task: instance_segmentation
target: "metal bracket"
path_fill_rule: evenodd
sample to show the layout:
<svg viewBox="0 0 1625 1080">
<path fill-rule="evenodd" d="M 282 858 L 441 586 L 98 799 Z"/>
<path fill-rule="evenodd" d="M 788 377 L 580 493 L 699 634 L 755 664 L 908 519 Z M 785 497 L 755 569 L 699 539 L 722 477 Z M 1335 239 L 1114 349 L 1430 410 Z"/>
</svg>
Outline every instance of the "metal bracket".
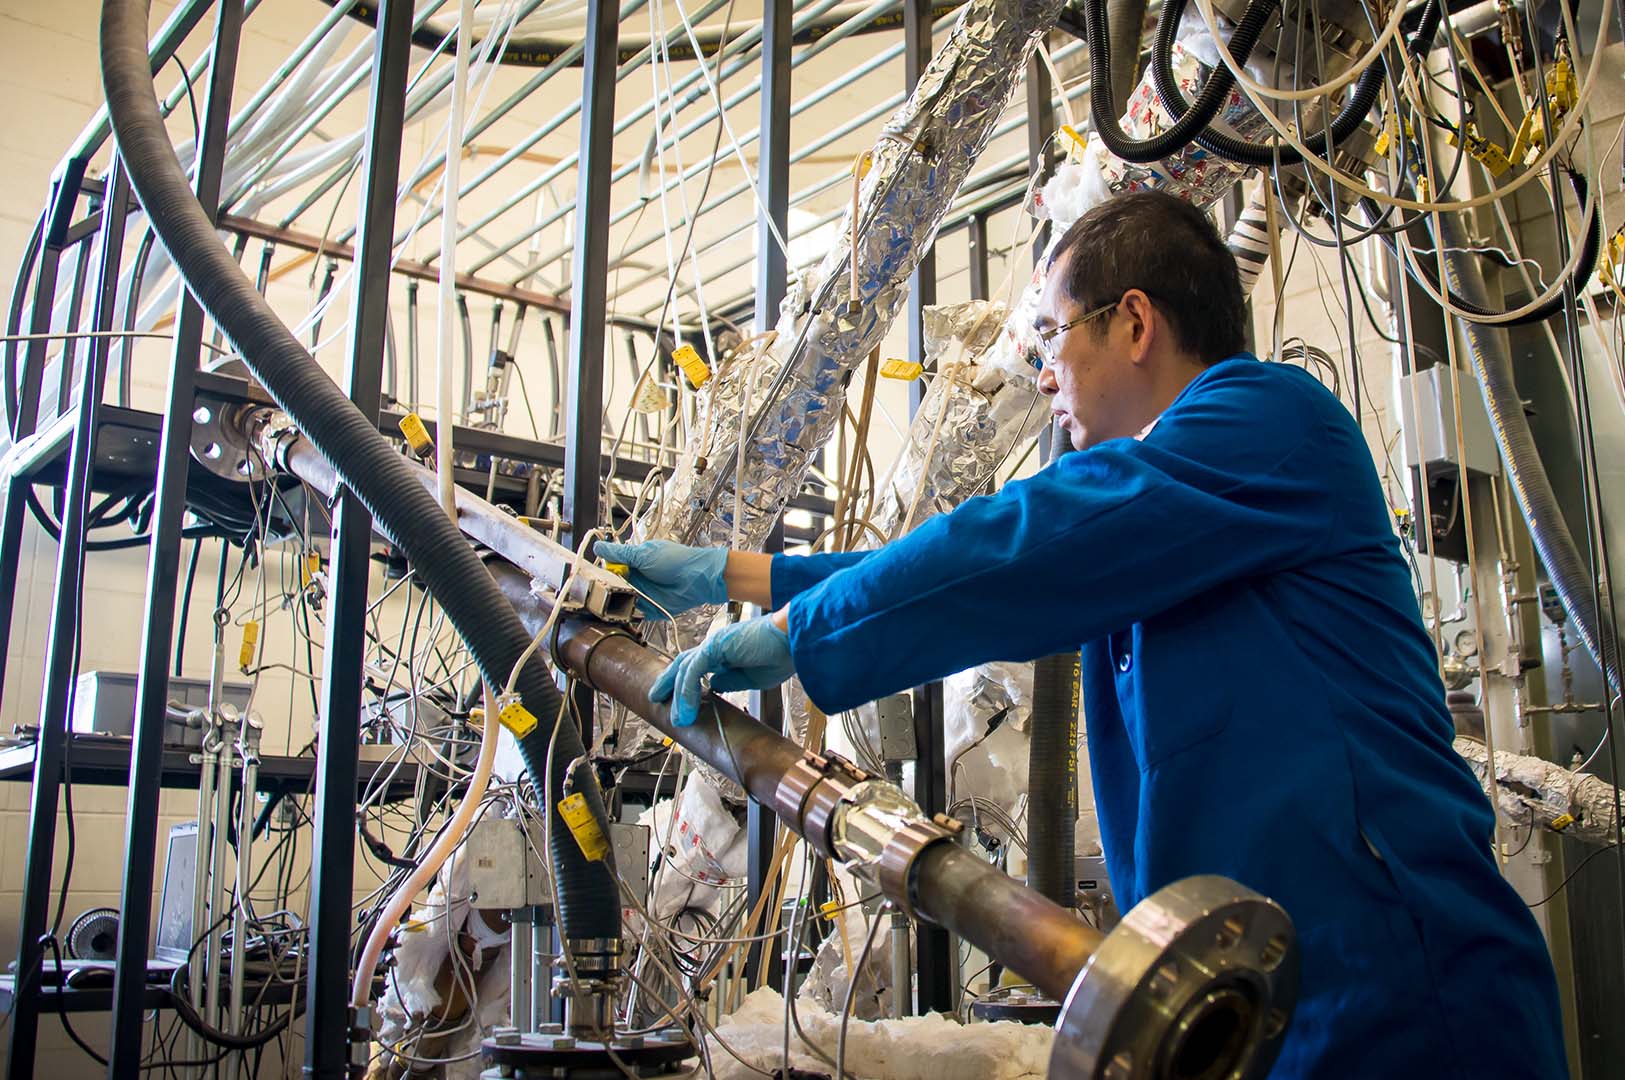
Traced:
<svg viewBox="0 0 1625 1080">
<path fill-rule="evenodd" d="M 953 842 L 963 830 L 963 823 L 939 812 L 929 821 L 913 822 L 899 830 L 881 852 L 878 868 L 878 883 L 886 895 L 911 919 L 917 918 L 912 902 L 910 882 L 915 862 L 926 849 L 939 842 Z"/>
<path fill-rule="evenodd" d="M 816 850 L 828 857 L 836 857 L 831 826 L 836 809 L 853 794 L 857 786 L 873 778 L 854 764 L 836 753 L 808 753 L 787 771 L 775 791 L 773 811 L 803 835 Z"/>
</svg>

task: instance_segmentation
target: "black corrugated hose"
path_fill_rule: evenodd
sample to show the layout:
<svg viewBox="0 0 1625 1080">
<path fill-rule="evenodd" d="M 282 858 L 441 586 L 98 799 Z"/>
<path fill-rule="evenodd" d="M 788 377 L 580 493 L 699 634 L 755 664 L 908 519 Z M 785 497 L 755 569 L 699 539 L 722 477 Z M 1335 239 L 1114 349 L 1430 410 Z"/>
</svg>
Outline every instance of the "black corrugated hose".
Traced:
<svg viewBox="0 0 1625 1080">
<path fill-rule="evenodd" d="M 395 450 L 294 338 L 230 257 L 193 194 L 159 115 L 147 51 L 149 0 L 105 0 L 101 25 L 101 64 L 109 112 L 122 161 L 150 222 L 200 304 L 226 333 L 252 372 L 373 515 L 380 532 L 405 553 L 419 576 L 467 644 L 488 684 L 502 686 L 531 638 L 465 538 Z M 524 705 L 540 722 L 518 745 L 533 781 L 541 792 L 552 737 L 552 789 L 543 795 L 552 821 L 552 854 L 557 869 L 561 930 L 570 939 L 619 937 L 620 901 L 611 863 L 587 861 L 556 810 L 565 785 L 585 795 L 593 815 L 607 832 L 605 808 L 575 724 L 566 714 L 554 739 L 561 698 L 541 657 L 527 663 L 517 684 Z"/>
<path fill-rule="evenodd" d="M 1178 122 L 1193 107 L 1185 103 L 1172 70 L 1172 50 L 1187 0 L 1168 0 L 1159 16 L 1158 31 L 1150 62 L 1155 87 L 1161 103 Z M 1215 130 L 1204 130 L 1194 134 L 1194 141 L 1204 149 L 1229 160 L 1258 167 L 1290 166 L 1303 163 L 1302 155 L 1295 147 L 1251 143 Z M 1377 102 L 1387 69 L 1379 56 L 1357 79 L 1351 96 L 1329 124 L 1333 147 L 1355 132 Z M 1417 35 L 1409 46 L 1415 56 L 1427 52 L 1439 24 L 1442 10 L 1438 0 L 1432 0 L 1424 8 L 1403 17 L 1401 29 L 1417 26 Z M 1227 89 L 1233 78 L 1223 66 L 1210 75 L 1209 82 L 1224 74 Z M 1324 159 L 1325 148 L 1311 146 Z M 1246 58 L 1238 52 L 1235 58 L 1243 64 Z M 1231 51 L 1237 49 L 1233 38 Z"/>
<path fill-rule="evenodd" d="M 1093 126 L 1109 151 L 1118 157 L 1132 163 L 1153 163 L 1172 155 L 1201 134 L 1219 112 L 1235 81 L 1228 70 L 1214 70 L 1188 112 L 1166 130 L 1146 140 L 1133 140 L 1124 133 L 1119 120 L 1121 104 L 1116 101 L 1112 85 L 1107 0 L 1088 0 L 1085 11 L 1091 58 L 1091 109 Z M 1279 0 L 1251 0 L 1231 39 L 1230 47 L 1239 64 L 1245 62 L 1277 8 Z M 1178 21 L 1169 29 L 1161 19 L 1158 32 L 1158 49 L 1154 49 L 1153 64 L 1165 35 L 1170 49 Z"/>
<path fill-rule="evenodd" d="M 1586 560 L 1581 555 L 1541 461 L 1515 381 L 1511 355 L 1505 332 L 1501 328 L 1461 319 L 1468 349 L 1510 484 L 1529 527 L 1532 541 L 1566 610 L 1572 616 L 1584 644 L 1601 667 L 1613 692 L 1619 692 L 1619 654 L 1612 624 L 1599 616 Z M 1484 281 L 1471 249 L 1472 243 L 1455 214 L 1438 214 L 1435 242 L 1443 246 L 1445 275 L 1452 293 L 1482 305 L 1487 293 Z"/>
<path fill-rule="evenodd" d="M 1027 850 L 1027 885 L 1068 910 L 1076 906 L 1075 827 L 1078 812 L 1076 772 L 1081 664 L 1079 651 L 1044 657 L 1035 663 L 1029 758 Z"/>
</svg>

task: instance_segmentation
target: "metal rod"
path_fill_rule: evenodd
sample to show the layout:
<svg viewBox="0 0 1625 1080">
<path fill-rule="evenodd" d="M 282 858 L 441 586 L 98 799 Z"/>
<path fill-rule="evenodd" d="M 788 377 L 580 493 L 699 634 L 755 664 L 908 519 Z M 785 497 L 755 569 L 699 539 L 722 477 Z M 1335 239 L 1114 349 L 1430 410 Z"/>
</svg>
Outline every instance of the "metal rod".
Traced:
<svg viewBox="0 0 1625 1080">
<path fill-rule="evenodd" d="M 969 217 L 967 221 L 966 237 L 969 260 L 969 291 L 972 299 L 989 300 L 989 275 L 990 271 L 987 232 L 987 215 L 977 214 Z"/>
<path fill-rule="evenodd" d="M 223 695 L 211 686 L 210 712 L 219 722 L 220 751 L 215 764 L 214 803 L 210 809 L 212 830 L 208 864 L 208 884 L 207 939 L 203 952 L 205 972 L 205 1015 L 211 1023 L 224 1027 L 226 1023 L 220 984 L 225 945 L 225 926 L 227 911 L 226 868 L 229 844 L 232 787 L 236 758 L 234 749 L 240 733 L 240 718 L 226 711 Z"/>
<path fill-rule="evenodd" d="M 910 281 L 906 317 L 908 361 L 925 366 L 928 360 L 925 354 L 923 323 L 924 309 L 936 302 L 936 262 L 933 248 L 925 253 Z M 912 94 L 921 74 L 930 63 L 933 53 L 932 29 L 929 14 L 930 0 L 904 0 L 905 87 Z M 911 417 L 919 410 L 927 383 L 924 379 L 915 379 L 908 386 L 908 409 Z"/>
<path fill-rule="evenodd" d="M 605 321 L 600 313 L 607 310 L 608 218 L 598 208 L 608 208 L 612 164 L 615 97 L 616 9 L 606 0 L 594 0 L 589 4 L 583 72 L 582 113 L 579 159 L 581 163 L 575 250 L 572 262 L 572 293 L 578 315 L 572 320 L 567 375 L 567 406 L 565 410 L 565 473 L 563 515 L 571 524 L 571 547 L 599 523 Z"/>
<path fill-rule="evenodd" d="M 336 1080 L 348 1076 L 350 1060 L 350 945 L 355 836 L 353 809 L 357 783 L 362 686 L 362 666 L 372 519 L 355 495 L 347 490 L 339 494 L 333 518 L 330 575 L 332 584 L 322 679 L 324 724 L 319 754 L 312 864 L 316 867 L 311 890 L 310 964 L 307 988 L 306 1074 Z M 387 318 L 389 274 L 412 26 L 412 0 L 389 0 L 381 6 L 375 44 L 364 175 L 358 217 L 362 224 L 356 251 L 346 391 L 368 420 L 376 425 L 380 410 L 384 324 Z"/>
<path fill-rule="evenodd" d="M 68 748 L 70 695 L 77 665 L 83 596 L 84 547 L 101 401 L 112 338 L 94 338 L 81 384 L 64 492 L 65 506 L 61 524 L 30 809 L 29 834 L 19 930 L 16 992 L 13 998 L 8 1076 L 34 1076 L 45 939 L 58 928 L 47 926 L 59 795 Z M 107 180 L 99 243 L 101 258 L 94 315 L 94 327 L 101 332 L 112 328 L 130 191 L 124 171 L 115 156 Z"/>
<path fill-rule="evenodd" d="M 260 733 L 259 725 L 244 714 L 239 721 L 237 742 L 242 764 L 242 774 L 237 822 L 236 883 L 237 901 L 232 908 L 232 941 L 229 998 L 225 1016 L 227 1032 L 242 1034 L 245 1025 L 243 1013 L 245 969 L 247 965 L 246 900 L 250 885 L 254 814 L 254 794 L 257 790 L 258 752 Z"/>
</svg>

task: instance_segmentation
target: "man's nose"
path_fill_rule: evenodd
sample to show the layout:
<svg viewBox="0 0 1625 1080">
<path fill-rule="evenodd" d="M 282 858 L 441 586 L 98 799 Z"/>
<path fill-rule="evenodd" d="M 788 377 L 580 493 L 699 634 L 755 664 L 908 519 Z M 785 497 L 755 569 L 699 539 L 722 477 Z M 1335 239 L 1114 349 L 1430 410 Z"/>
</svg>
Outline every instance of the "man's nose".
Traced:
<svg viewBox="0 0 1625 1080">
<path fill-rule="evenodd" d="M 1043 395 L 1055 395 L 1058 391 L 1058 384 L 1054 376 L 1052 363 L 1046 361 L 1040 369 L 1037 382 L 1038 389 Z"/>
</svg>

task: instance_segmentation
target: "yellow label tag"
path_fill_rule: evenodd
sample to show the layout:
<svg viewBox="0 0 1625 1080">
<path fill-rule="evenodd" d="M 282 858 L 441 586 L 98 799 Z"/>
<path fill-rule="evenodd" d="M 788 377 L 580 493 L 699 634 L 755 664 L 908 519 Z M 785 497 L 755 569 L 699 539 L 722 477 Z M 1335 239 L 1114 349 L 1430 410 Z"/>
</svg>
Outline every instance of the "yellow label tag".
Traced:
<svg viewBox="0 0 1625 1080">
<path fill-rule="evenodd" d="M 1549 827 L 1555 831 L 1562 831 L 1575 822 L 1576 818 L 1572 814 L 1565 813 L 1553 819 Z"/>
<path fill-rule="evenodd" d="M 885 360 L 879 367 L 879 374 L 885 378 L 904 381 L 912 381 L 920 378 L 924 370 L 923 364 L 894 358 Z"/>
<path fill-rule="evenodd" d="M 499 709 L 498 721 L 517 738 L 522 738 L 537 726 L 537 718 L 518 701 L 513 701 Z"/>
<path fill-rule="evenodd" d="M 674 351 L 672 357 L 694 388 L 699 389 L 710 377 L 710 369 L 692 346 L 685 344 Z"/>
<path fill-rule="evenodd" d="M 610 846 L 598 823 L 592 814 L 584 795 L 578 792 L 567 796 L 558 803 L 559 812 L 588 861 L 601 861 L 609 851 Z"/>
<path fill-rule="evenodd" d="M 306 556 L 302 569 L 302 583 L 306 588 L 311 584 L 315 576 L 322 569 L 322 562 L 320 554 L 315 552 L 309 552 Z"/>
<path fill-rule="evenodd" d="M 399 421 L 399 427 L 413 452 L 421 458 L 426 458 L 433 452 L 434 448 L 432 440 L 420 417 L 414 413 L 409 413 Z"/>
<path fill-rule="evenodd" d="M 239 657 L 239 669 L 246 674 L 252 666 L 255 659 L 259 628 L 257 621 L 250 621 L 244 625 L 241 647 Z"/>
</svg>

